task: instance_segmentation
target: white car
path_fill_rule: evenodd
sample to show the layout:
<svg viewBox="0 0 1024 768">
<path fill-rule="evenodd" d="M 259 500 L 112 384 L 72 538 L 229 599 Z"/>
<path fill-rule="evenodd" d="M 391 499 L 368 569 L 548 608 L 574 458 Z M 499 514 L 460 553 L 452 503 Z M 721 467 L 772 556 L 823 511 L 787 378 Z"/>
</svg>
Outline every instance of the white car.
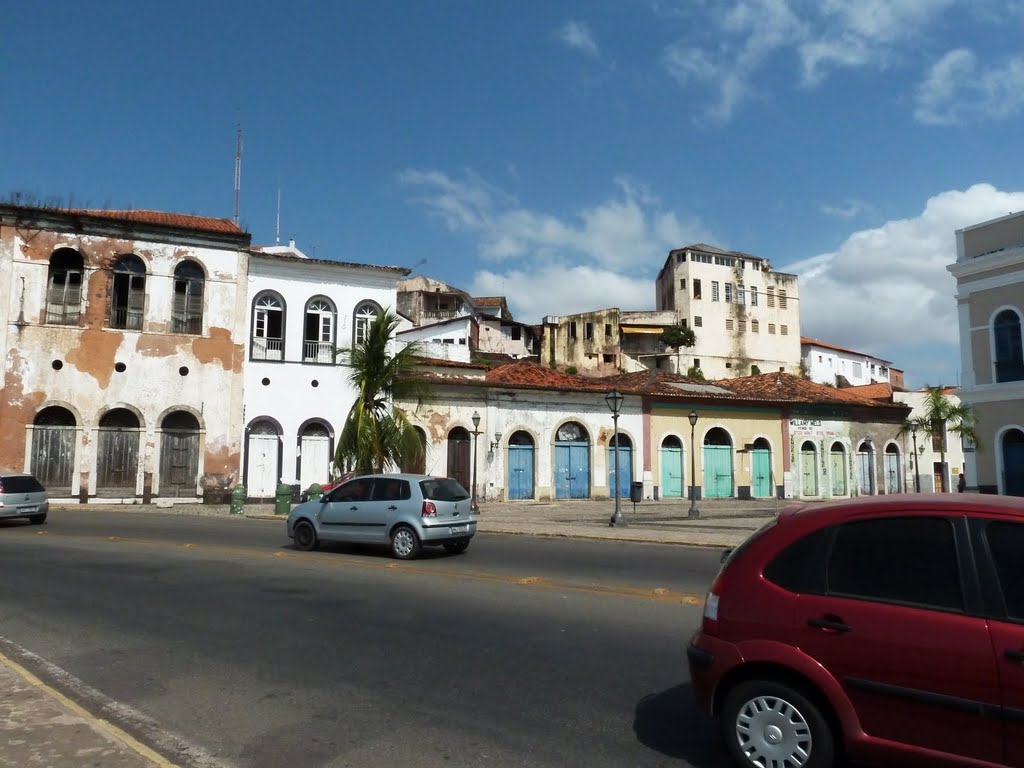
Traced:
<svg viewBox="0 0 1024 768">
<path fill-rule="evenodd" d="M 306 551 L 315 549 L 320 542 L 378 543 L 388 545 L 393 556 L 400 559 L 412 559 L 418 555 L 423 545 L 442 545 L 451 555 L 465 551 L 477 530 L 477 516 L 471 511 L 471 496 L 455 479 L 413 474 L 376 474 L 355 477 L 332 489 L 318 500 L 301 503 L 292 509 L 287 520 L 287 532 L 297 548 Z"/>
<path fill-rule="evenodd" d="M 49 506 L 47 490 L 32 474 L 17 472 L 0 472 L 0 518 L 26 518 L 33 524 L 42 524 L 46 520 Z"/>
</svg>

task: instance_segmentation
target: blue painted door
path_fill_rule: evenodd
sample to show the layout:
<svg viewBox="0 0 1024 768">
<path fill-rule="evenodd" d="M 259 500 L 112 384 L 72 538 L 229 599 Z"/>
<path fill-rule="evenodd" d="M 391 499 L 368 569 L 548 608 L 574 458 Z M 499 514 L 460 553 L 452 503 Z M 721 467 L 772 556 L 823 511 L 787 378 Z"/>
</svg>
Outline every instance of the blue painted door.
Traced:
<svg viewBox="0 0 1024 768">
<path fill-rule="evenodd" d="M 619 481 L 619 492 L 620 498 L 628 498 L 630 494 L 630 487 L 632 480 L 632 447 L 623 445 L 618 447 Z M 613 446 L 608 449 L 609 486 L 610 496 L 614 497 L 615 481 L 615 450 Z"/>
<path fill-rule="evenodd" d="M 556 498 L 588 498 L 590 485 L 589 475 L 590 471 L 589 452 L 589 443 L 583 442 L 560 442 L 556 444 L 555 453 L 556 464 L 555 493 Z"/>
<path fill-rule="evenodd" d="M 682 497 L 682 483 L 683 461 L 682 450 L 677 447 L 663 447 L 660 450 L 661 478 L 661 493 L 664 498 L 677 498 Z"/>
<path fill-rule="evenodd" d="M 751 449 L 752 491 L 752 496 L 759 498 L 767 498 L 773 496 L 772 489 L 770 450 L 763 448 Z"/>
<path fill-rule="evenodd" d="M 509 444 L 508 449 L 508 496 L 510 500 L 521 500 L 534 498 L 534 445 Z"/>
<path fill-rule="evenodd" d="M 733 475 L 732 458 L 733 452 L 731 446 L 724 446 L 704 445 L 704 498 L 730 498 L 733 494 Z"/>
</svg>

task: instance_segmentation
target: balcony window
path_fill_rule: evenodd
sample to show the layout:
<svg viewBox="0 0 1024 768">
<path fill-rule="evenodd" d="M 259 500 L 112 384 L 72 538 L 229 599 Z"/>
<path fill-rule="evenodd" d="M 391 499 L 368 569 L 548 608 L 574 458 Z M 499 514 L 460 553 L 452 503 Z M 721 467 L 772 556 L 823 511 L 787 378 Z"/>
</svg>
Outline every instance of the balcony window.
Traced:
<svg viewBox="0 0 1024 768">
<path fill-rule="evenodd" d="M 143 325 L 146 284 L 146 268 L 142 259 L 134 255 L 120 256 L 114 266 L 110 306 L 109 327 L 130 330 L 141 330 Z"/>
<path fill-rule="evenodd" d="M 186 260 L 178 264 L 174 271 L 174 290 L 171 329 L 173 333 L 188 334 L 201 334 L 203 329 L 203 300 L 205 277 L 203 270 L 196 262 Z"/>
<path fill-rule="evenodd" d="M 250 359 L 255 360 L 283 360 L 283 346 L 285 322 L 285 305 L 283 299 L 275 293 L 265 292 L 258 295 L 254 300 L 252 334 Z"/>
<path fill-rule="evenodd" d="M 81 298 L 84 268 L 81 253 L 71 248 L 60 248 L 50 256 L 46 298 L 45 322 L 49 324 L 68 325 L 77 325 L 81 314 Z"/>
<path fill-rule="evenodd" d="M 315 297 L 306 304 L 303 349 L 303 362 L 333 363 L 335 359 L 335 341 L 334 337 L 335 319 L 335 311 L 331 302 L 324 297 Z"/>
<path fill-rule="evenodd" d="M 369 301 L 363 301 L 357 307 L 354 314 L 353 335 L 353 345 L 358 345 L 366 342 L 368 338 L 370 327 L 382 310 L 375 302 Z"/>
</svg>

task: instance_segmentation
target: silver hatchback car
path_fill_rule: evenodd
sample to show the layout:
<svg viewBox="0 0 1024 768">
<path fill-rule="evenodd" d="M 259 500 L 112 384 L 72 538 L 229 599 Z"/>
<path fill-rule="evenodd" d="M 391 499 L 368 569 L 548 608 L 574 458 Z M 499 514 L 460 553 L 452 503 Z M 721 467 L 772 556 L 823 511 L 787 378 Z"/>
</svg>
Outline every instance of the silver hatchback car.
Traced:
<svg viewBox="0 0 1024 768">
<path fill-rule="evenodd" d="M 477 530 L 477 518 L 472 512 L 470 495 L 455 479 L 413 474 L 377 474 L 356 477 L 332 489 L 320 499 L 301 503 L 292 509 L 287 520 L 287 532 L 297 548 L 306 551 L 315 549 L 322 542 L 376 543 L 389 545 L 393 556 L 400 559 L 412 559 L 418 555 L 423 545 L 442 545 L 451 555 L 465 551 Z"/>
<path fill-rule="evenodd" d="M 28 518 L 32 524 L 43 524 L 47 517 L 49 505 L 47 490 L 33 475 L 25 473 L 0 471 L 0 518 Z"/>
</svg>

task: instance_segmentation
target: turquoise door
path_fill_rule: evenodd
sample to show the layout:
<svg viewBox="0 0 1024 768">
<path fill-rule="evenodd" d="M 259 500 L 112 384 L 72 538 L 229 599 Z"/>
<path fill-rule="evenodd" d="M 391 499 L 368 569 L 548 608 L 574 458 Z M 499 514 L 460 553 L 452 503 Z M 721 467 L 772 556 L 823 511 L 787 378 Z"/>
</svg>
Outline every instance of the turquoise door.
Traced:
<svg viewBox="0 0 1024 768">
<path fill-rule="evenodd" d="M 845 452 L 840 448 L 833 447 L 830 456 L 831 461 L 830 468 L 832 483 L 832 496 L 836 497 L 845 496 L 847 493 L 847 475 L 845 461 Z"/>
<path fill-rule="evenodd" d="M 632 450 L 630 445 L 620 444 L 618 450 L 619 481 L 618 485 L 620 498 L 628 498 L 630 494 L 630 487 L 632 480 Z M 615 489 L 615 452 L 614 444 L 608 448 L 609 488 L 610 496 L 614 497 Z M 620 440 L 621 444 L 625 440 Z"/>
<path fill-rule="evenodd" d="M 555 498 L 589 498 L 590 479 L 589 442 L 558 442 L 555 448 L 556 469 L 555 486 Z"/>
<path fill-rule="evenodd" d="M 530 444 L 510 444 L 508 448 L 508 499 L 513 500 L 525 500 L 534 498 L 534 446 Z"/>
<path fill-rule="evenodd" d="M 661 481 L 661 493 L 664 498 L 682 498 L 683 453 L 681 448 L 663 445 L 660 451 Z"/>
<path fill-rule="evenodd" d="M 733 494 L 733 470 L 732 461 L 733 451 L 731 446 L 704 445 L 704 483 L 704 498 L 730 498 Z"/>
<path fill-rule="evenodd" d="M 759 498 L 772 497 L 771 466 L 770 450 L 762 448 L 751 449 L 752 489 L 752 496 Z"/>
</svg>

